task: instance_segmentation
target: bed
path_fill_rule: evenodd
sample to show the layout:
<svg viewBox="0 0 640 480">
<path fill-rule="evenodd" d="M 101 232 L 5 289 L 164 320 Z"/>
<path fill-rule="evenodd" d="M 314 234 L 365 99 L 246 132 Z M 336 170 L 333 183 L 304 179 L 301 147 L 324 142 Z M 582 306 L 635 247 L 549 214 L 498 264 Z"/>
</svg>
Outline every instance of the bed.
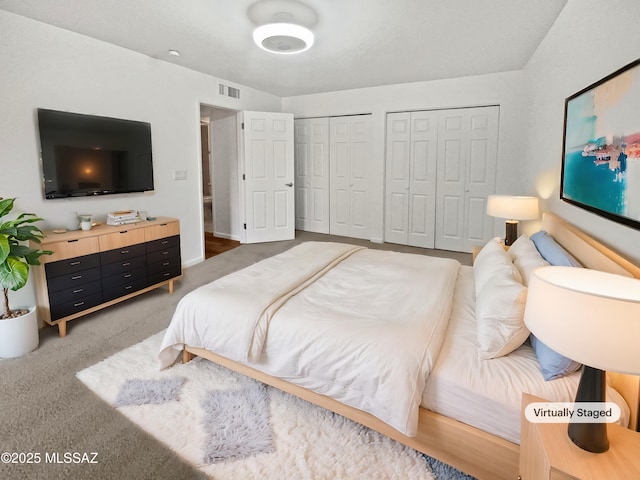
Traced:
<svg viewBox="0 0 640 480">
<path fill-rule="evenodd" d="M 472 268 L 459 265 L 453 260 L 364 249 L 343 244 L 303 245 L 190 293 L 179 303 L 160 352 L 161 368 L 170 365 L 182 349 L 185 362 L 196 354 L 345 416 L 481 479 L 518 478 L 520 398 L 523 391 L 556 401 L 572 401 L 578 373 L 548 383 L 541 379 L 532 348 L 525 344 L 506 355 L 488 360 L 478 360 L 474 309 L 476 277 Z M 640 278 L 639 268 L 554 215 L 544 214 L 543 227 L 585 266 Z M 635 428 L 638 411 L 638 378 L 611 374 L 610 400 L 626 406 L 628 424 Z M 494 376 L 507 379 L 500 388 L 489 383 Z M 436 272 L 425 277 L 424 270 Z M 291 269 L 292 262 L 302 267 Z"/>
</svg>

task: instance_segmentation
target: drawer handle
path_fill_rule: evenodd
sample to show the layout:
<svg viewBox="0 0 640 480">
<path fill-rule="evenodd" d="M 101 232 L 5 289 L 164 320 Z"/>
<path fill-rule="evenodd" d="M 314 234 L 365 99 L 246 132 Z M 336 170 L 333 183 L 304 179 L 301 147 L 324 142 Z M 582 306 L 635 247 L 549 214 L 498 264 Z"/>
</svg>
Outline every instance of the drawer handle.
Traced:
<svg viewBox="0 0 640 480">
<path fill-rule="evenodd" d="M 166 226 L 168 225 L 166 223 L 159 225 L 163 227 Z"/>
<path fill-rule="evenodd" d="M 125 278 L 129 278 L 133 275 L 131 274 L 126 274 L 122 277 Z"/>
<path fill-rule="evenodd" d="M 118 233 L 123 234 L 128 233 L 128 231 L 121 231 Z"/>
<path fill-rule="evenodd" d="M 163 262 L 162 264 L 163 266 L 167 266 L 170 265 L 170 262 Z"/>
<path fill-rule="evenodd" d="M 76 239 L 72 239 L 74 240 L 69 240 L 66 242 L 70 243 L 77 242 L 80 240 Z"/>
<path fill-rule="evenodd" d="M 71 266 L 75 266 L 81 264 L 81 261 L 73 261 L 75 262 L 71 262 L 70 265 Z"/>
<path fill-rule="evenodd" d="M 75 293 L 79 293 L 83 292 L 84 289 L 82 288 L 74 290 L 73 291 L 74 295 Z"/>
<path fill-rule="evenodd" d="M 78 307 L 83 305 L 86 303 L 83 301 L 81 302 L 76 303 L 75 302 L 74 307 Z"/>
<path fill-rule="evenodd" d="M 166 244 L 170 243 L 166 240 L 165 240 L 160 243 L 164 244 Z"/>
<path fill-rule="evenodd" d="M 162 255 L 166 255 L 170 252 L 167 251 L 164 251 L 163 250 Z"/>
<path fill-rule="evenodd" d="M 128 285 L 123 288 L 126 290 L 133 288 L 132 285 Z"/>
<path fill-rule="evenodd" d="M 82 275 L 77 275 L 70 278 L 73 280 L 81 279 L 82 277 Z"/>
<path fill-rule="evenodd" d="M 125 254 L 129 253 L 129 250 L 123 250 L 122 249 L 121 254 Z"/>
<path fill-rule="evenodd" d="M 124 267 L 129 266 L 130 264 L 130 262 L 125 262 L 121 265 Z"/>
<path fill-rule="evenodd" d="M 167 272 L 168 273 L 164 273 L 163 276 L 166 277 L 171 275 L 171 273 Z"/>
</svg>

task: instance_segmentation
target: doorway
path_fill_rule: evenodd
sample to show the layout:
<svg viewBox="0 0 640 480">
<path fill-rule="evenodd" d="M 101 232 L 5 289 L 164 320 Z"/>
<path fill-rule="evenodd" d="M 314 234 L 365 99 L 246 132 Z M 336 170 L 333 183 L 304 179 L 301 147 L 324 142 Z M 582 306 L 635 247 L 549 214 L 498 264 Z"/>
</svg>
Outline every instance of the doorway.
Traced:
<svg viewBox="0 0 640 480">
<path fill-rule="evenodd" d="M 237 227 L 233 228 L 237 205 L 237 153 L 236 112 L 201 104 L 200 111 L 200 119 L 202 190 L 202 201 L 204 244 L 204 255 L 206 259 L 234 248 L 241 244 L 237 236 Z"/>
</svg>

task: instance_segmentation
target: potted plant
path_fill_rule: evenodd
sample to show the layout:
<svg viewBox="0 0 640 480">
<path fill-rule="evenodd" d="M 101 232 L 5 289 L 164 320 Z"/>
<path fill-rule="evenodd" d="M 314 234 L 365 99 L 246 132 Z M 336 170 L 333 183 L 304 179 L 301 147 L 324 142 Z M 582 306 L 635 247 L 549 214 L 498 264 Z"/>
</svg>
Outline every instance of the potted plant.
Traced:
<svg viewBox="0 0 640 480">
<path fill-rule="evenodd" d="M 28 281 L 29 265 L 40 265 L 39 257 L 44 254 L 52 254 L 50 251 L 34 249 L 22 242 L 31 241 L 39 243 L 44 236 L 41 230 L 33 224 L 43 220 L 32 213 L 22 213 L 13 220 L 4 221 L 4 217 L 13 209 L 15 198 L 7 199 L 0 197 L 0 286 L 3 290 L 4 296 L 4 311 L 0 317 L 0 358 L 8 358 L 20 356 L 33 350 L 39 345 L 37 315 L 35 307 L 22 307 L 12 310 L 9 305 L 9 289 L 16 291 L 25 286 Z"/>
</svg>

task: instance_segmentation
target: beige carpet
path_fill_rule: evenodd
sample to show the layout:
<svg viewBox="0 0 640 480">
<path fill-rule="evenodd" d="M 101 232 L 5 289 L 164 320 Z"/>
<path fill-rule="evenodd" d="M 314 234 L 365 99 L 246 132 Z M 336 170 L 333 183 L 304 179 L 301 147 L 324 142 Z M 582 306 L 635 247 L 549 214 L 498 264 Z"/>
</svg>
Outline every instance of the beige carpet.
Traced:
<svg viewBox="0 0 640 480">
<path fill-rule="evenodd" d="M 3 387 L 0 391 L 0 436 L 3 452 L 39 453 L 41 462 L 0 464 L 0 478 L 5 479 L 146 479 L 193 479 L 205 477 L 88 390 L 76 377 L 76 373 L 166 328 L 178 300 L 189 291 L 233 271 L 280 252 L 303 240 L 351 241 L 347 238 L 301 233 L 294 241 L 242 246 L 185 270 L 184 278 L 176 283 L 175 293 L 170 295 L 164 290 L 154 291 L 69 323 L 67 338 L 58 338 L 56 328 L 47 328 L 41 331 L 39 349 L 19 359 L 0 361 L 0 375 Z M 379 245 L 364 241 L 353 241 L 370 247 L 455 257 L 470 265 L 471 254 L 454 254 L 386 244 Z M 75 459 L 84 460 L 93 459 L 97 463 L 74 463 Z M 59 463 L 45 462 L 58 457 Z"/>
</svg>

